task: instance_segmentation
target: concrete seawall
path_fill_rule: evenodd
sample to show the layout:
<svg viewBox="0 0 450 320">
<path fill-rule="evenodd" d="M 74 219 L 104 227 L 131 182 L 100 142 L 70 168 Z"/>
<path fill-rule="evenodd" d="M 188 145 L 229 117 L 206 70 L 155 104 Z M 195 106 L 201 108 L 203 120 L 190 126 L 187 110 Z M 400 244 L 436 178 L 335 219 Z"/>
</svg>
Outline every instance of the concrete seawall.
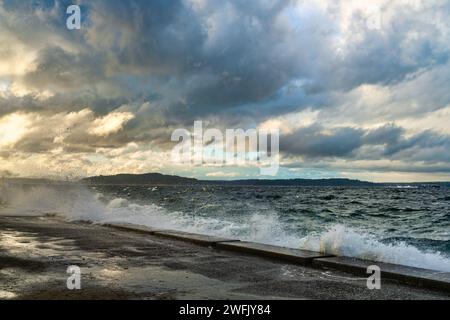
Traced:
<svg viewBox="0 0 450 320">
<path fill-rule="evenodd" d="M 347 257 L 338 257 L 317 252 L 288 248 L 244 241 L 190 233 L 172 230 L 159 230 L 147 227 L 137 225 L 121 223 L 110 223 L 106 226 L 129 231 L 151 234 L 155 236 L 185 241 L 222 250 L 233 251 L 261 257 L 291 262 L 291 263 L 323 269 L 331 269 L 340 270 L 362 276 L 368 276 L 367 271 L 367 267 L 373 265 L 380 267 L 382 279 L 387 279 L 414 286 L 443 291 L 450 292 L 450 273 L 393 264 Z"/>
</svg>

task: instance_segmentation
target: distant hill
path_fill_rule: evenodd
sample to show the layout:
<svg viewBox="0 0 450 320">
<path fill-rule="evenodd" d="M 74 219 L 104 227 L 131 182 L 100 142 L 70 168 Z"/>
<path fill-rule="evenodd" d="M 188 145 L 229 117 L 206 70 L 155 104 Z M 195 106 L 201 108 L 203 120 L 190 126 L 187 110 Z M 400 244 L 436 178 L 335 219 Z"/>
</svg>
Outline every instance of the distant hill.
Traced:
<svg viewBox="0 0 450 320">
<path fill-rule="evenodd" d="M 271 180 L 267 179 L 263 180 L 258 179 L 240 180 L 201 180 L 170 175 L 165 175 L 157 173 L 150 173 L 146 174 L 122 174 L 110 176 L 99 176 L 86 178 L 81 180 L 84 183 L 92 185 L 194 185 L 231 185 L 242 186 L 246 185 L 263 186 L 343 186 L 366 187 L 370 187 L 377 186 L 377 184 L 358 180 L 344 179 L 281 179 Z"/>
<path fill-rule="evenodd" d="M 157 173 L 148 173 L 146 174 L 121 174 L 109 176 L 100 176 L 85 178 L 81 180 L 84 183 L 92 185 L 181 185 L 199 184 L 197 179 L 169 175 L 165 175 Z"/>
</svg>

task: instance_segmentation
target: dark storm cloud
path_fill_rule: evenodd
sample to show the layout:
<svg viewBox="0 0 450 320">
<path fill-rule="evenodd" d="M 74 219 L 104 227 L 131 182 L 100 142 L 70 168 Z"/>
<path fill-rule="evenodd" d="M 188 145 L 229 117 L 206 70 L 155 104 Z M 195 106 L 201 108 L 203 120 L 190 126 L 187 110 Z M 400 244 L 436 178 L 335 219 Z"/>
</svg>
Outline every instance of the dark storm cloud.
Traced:
<svg viewBox="0 0 450 320">
<path fill-rule="evenodd" d="M 280 138 L 280 150 L 287 153 L 309 157 L 333 157 L 346 156 L 355 150 L 362 146 L 362 135 L 364 131 L 352 128 L 340 128 L 331 130 L 326 130 L 322 127 L 312 126 L 313 127 L 303 128 L 293 133 Z"/>
<path fill-rule="evenodd" d="M 388 36 L 382 36 L 375 31 L 367 31 L 364 38 L 344 59 L 337 70 L 334 86 L 340 89 L 349 90 L 363 84 L 376 84 L 389 85 L 403 81 L 408 75 L 412 75 L 419 70 L 447 64 L 449 57 L 448 47 L 438 42 L 433 42 L 433 35 L 438 36 L 440 31 L 422 23 L 417 23 L 414 18 L 409 15 L 406 10 L 392 26 Z M 410 31 L 419 34 L 414 41 L 406 41 Z"/>
<path fill-rule="evenodd" d="M 42 89 L 52 89 L 54 90 L 74 88 L 78 90 L 86 86 L 90 86 L 96 81 L 104 80 L 104 62 L 98 57 L 92 57 L 88 55 L 79 55 L 71 54 L 58 47 L 48 47 L 39 52 L 39 56 L 37 62 L 37 69 L 25 75 L 24 82 L 27 86 Z"/>
<path fill-rule="evenodd" d="M 405 130 L 392 124 L 389 124 L 372 130 L 366 130 L 347 127 L 328 129 L 316 125 L 300 129 L 290 134 L 280 136 L 280 151 L 287 155 L 301 156 L 307 158 L 330 158 L 334 157 L 347 158 L 352 158 L 360 160 L 376 160 L 383 159 L 409 161 L 434 162 L 450 162 L 450 136 L 441 134 L 428 130 L 409 137 L 405 136 Z M 369 152 L 373 146 L 377 147 Z"/>
<path fill-rule="evenodd" d="M 450 166 L 443 164 L 428 164 L 424 165 L 416 164 L 412 162 L 396 163 L 391 163 L 388 165 L 377 165 L 372 163 L 366 164 L 360 164 L 356 165 L 351 163 L 347 163 L 347 165 L 337 164 L 324 160 L 326 161 L 296 162 L 292 162 L 284 166 L 293 169 L 301 167 L 305 167 L 313 169 L 324 170 L 332 168 L 358 171 L 359 170 L 366 170 L 372 172 L 386 172 L 393 173 L 391 172 L 414 173 L 450 173 Z"/>
<path fill-rule="evenodd" d="M 117 34 L 113 42 L 106 43 L 103 49 L 114 53 L 111 60 L 117 63 L 117 70 L 128 72 L 134 75 L 147 75 L 156 81 L 155 86 L 165 93 L 163 101 L 173 116 L 182 114 L 182 118 L 192 114 L 198 116 L 211 114 L 222 109 L 246 103 L 261 101 L 271 96 L 294 76 L 297 68 L 296 64 L 283 48 L 276 48 L 283 36 L 273 29 L 274 17 L 290 2 L 285 2 L 263 9 L 261 4 L 254 2 L 245 5 L 239 2 L 211 2 L 203 11 L 196 11 L 185 1 L 155 1 L 150 3 L 146 1 L 134 1 L 129 4 L 121 3 L 99 2 L 93 5 L 92 12 L 104 12 L 99 20 L 93 24 L 93 33 L 100 38 L 109 34 Z"/>
<path fill-rule="evenodd" d="M 404 128 L 389 124 L 382 127 L 367 132 L 364 138 L 364 143 L 371 145 L 384 145 L 385 147 L 382 156 L 392 159 L 412 160 L 423 161 L 450 161 L 450 136 L 437 133 L 431 130 L 427 130 L 411 136 L 406 137 Z"/>
<path fill-rule="evenodd" d="M 191 67 L 192 59 L 200 55 L 200 49 L 204 39 L 204 34 L 200 22 L 193 12 L 180 1 L 164 1 L 160 0 L 152 1 L 137 0 L 128 2 L 114 1 L 97 1 L 91 5 L 92 31 L 99 37 L 114 35 L 110 42 L 100 43 L 100 48 L 111 50 L 120 68 L 129 68 L 128 71 L 136 73 L 148 73 L 154 76 L 159 75 L 172 75 L 182 73 Z"/>
<path fill-rule="evenodd" d="M 408 138 L 404 138 L 386 147 L 385 154 L 386 156 L 394 158 L 402 158 L 420 161 L 441 161 L 450 162 L 450 136 L 437 134 L 429 130 L 428 130 Z"/>
<path fill-rule="evenodd" d="M 385 144 L 392 145 L 397 143 L 401 138 L 404 132 L 404 129 L 393 124 L 387 124 L 387 125 L 368 131 L 364 138 L 364 142 L 368 144 Z"/>
<path fill-rule="evenodd" d="M 62 24 L 66 2 L 39 1 L 33 6 L 7 1 L 4 6 L 10 13 L 36 10 L 43 12 L 57 11 L 46 16 L 45 28 L 68 40 L 76 50 L 69 52 L 54 43 L 38 52 L 37 69 L 24 76 L 23 83 L 41 90 L 55 88 L 76 92 L 78 97 L 84 97 L 93 103 L 120 88 L 128 89 L 131 101 L 157 96 L 167 115 L 181 121 L 188 118 L 205 116 L 239 107 L 241 111 L 261 118 L 271 114 L 277 114 L 310 105 L 315 101 L 324 101 L 331 90 L 349 90 L 363 84 L 387 84 L 400 81 L 418 70 L 446 63 L 449 49 L 439 41 L 431 40 L 442 36 L 436 25 L 416 20 L 413 9 L 406 8 L 394 23 L 386 25 L 383 32 L 368 29 L 364 18 L 355 14 L 349 30 L 357 35 L 358 41 L 351 39 L 344 49 L 347 53 L 342 57 L 336 49 L 335 43 L 339 28 L 337 16 L 329 13 L 340 9 L 340 3 L 329 6 L 328 13 L 305 7 L 306 14 L 296 17 L 289 15 L 297 1 L 208 1 L 200 9 L 192 2 L 179 0 L 169 1 L 99 1 L 82 3 L 85 19 L 82 32 L 68 32 Z M 415 41 L 406 41 L 407 35 L 414 30 L 417 34 Z M 296 80 L 303 82 L 290 93 L 286 93 Z M 37 27 L 42 27 L 42 20 L 35 21 Z M 100 84 L 110 90 L 99 91 Z M 253 110 L 265 106 L 263 113 Z"/>
<path fill-rule="evenodd" d="M 248 102 L 259 101 L 270 96 L 298 72 L 291 53 L 286 52 L 288 48 L 276 48 L 283 36 L 272 27 L 274 18 L 288 2 L 262 9 L 258 3 L 248 4 L 214 2 L 206 12 L 194 12 L 192 8 L 183 1 L 140 1 L 122 2 L 98 1 L 87 6 L 87 12 L 92 20 L 92 26 L 84 42 L 78 38 L 80 49 L 92 49 L 87 53 L 68 53 L 53 47 L 42 50 L 37 61 L 38 69 L 25 77 L 25 83 L 40 89 L 51 88 L 56 84 L 79 88 L 97 77 L 103 77 L 102 66 L 108 63 L 113 73 L 127 73 L 131 76 L 142 75 L 158 80 L 160 86 L 164 86 L 167 80 L 175 81 L 177 88 L 168 88 L 178 98 L 184 100 L 184 105 L 194 113 L 208 113 L 218 108 Z M 216 22 L 221 30 L 217 31 L 217 41 L 211 45 L 207 45 L 208 21 L 212 12 L 217 15 Z M 48 21 L 49 24 L 60 24 L 62 21 Z M 229 11 L 228 15 L 220 15 L 221 10 Z M 15 10 L 20 12 L 26 10 L 20 6 Z M 101 41 L 113 37 L 110 41 Z M 99 43 L 89 42 L 99 40 Z"/>
<path fill-rule="evenodd" d="M 273 19 L 288 2 L 282 2 L 266 8 L 257 3 L 253 4 L 210 2 L 204 12 L 195 11 L 187 1 L 137 1 L 125 2 L 98 1 L 85 5 L 86 20 L 84 37 L 71 36 L 77 32 L 68 33 L 61 24 L 61 11 L 66 5 L 57 1 L 33 6 L 10 2 L 4 6 L 10 14 L 29 14 L 32 9 L 47 12 L 45 28 L 40 20 L 28 15 L 30 23 L 41 29 L 41 34 L 54 32 L 70 41 L 61 45 L 75 49 L 70 52 L 54 43 L 37 52 L 36 69 L 24 75 L 20 80 L 25 86 L 41 90 L 54 90 L 70 99 L 69 91 L 80 100 L 87 100 L 90 105 L 95 105 L 99 99 L 104 99 L 118 87 L 128 89 L 130 100 L 144 101 L 150 97 L 159 97 L 161 107 L 166 110 L 167 115 L 181 120 L 192 115 L 199 116 L 211 114 L 222 109 L 245 103 L 261 101 L 271 96 L 294 75 L 292 54 L 287 57 L 283 49 L 274 49 L 280 39 L 280 34 L 272 29 Z M 214 36 L 216 40 L 209 44 L 208 33 L 210 15 L 218 15 L 214 19 L 219 29 Z M 99 90 L 99 83 L 108 88 L 103 94 Z M 55 3 L 59 5 L 56 15 L 48 12 L 54 10 Z M 28 40 L 29 35 L 19 31 L 18 35 Z M 229 13 L 222 16 L 221 9 Z"/>
<path fill-rule="evenodd" d="M 26 112 L 36 112 L 45 114 L 68 111 L 80 111 L 88 106 L 98 113 L 103 114 L 110 112 L 131 101 L 129 97 L 104 97 L 95 92 L 78 91 L 59 93 L 55 94 L 55 95 L 44 100 L 34 93 L 23 95 L 25 96 L 12 96 L 0 97 L 0 116 L 17 111 Z"/>
</svg>

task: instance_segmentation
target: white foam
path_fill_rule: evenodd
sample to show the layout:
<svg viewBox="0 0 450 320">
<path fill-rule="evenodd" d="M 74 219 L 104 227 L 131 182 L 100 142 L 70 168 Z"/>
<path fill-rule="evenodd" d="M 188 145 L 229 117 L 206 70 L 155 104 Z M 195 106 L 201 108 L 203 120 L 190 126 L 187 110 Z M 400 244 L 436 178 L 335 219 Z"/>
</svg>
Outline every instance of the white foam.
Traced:
<svg viewBox="0 0 450 320">
<path fill-rule="evenodd" d="M 310 250 L 341 256 L 356 257 L 371 260 L 411 266 L 443 271 L 450 272 L 450 260 L 439 253 L 435 252 L 424 252 L 415 247 L 402 242 L 391 244 L 386 244 L 381 242 L 374 236 L 367 233 L 349 228 L 344 225 L 334 225 L 325 232 L 321 234 L 308 236 L 301 240 L 300 248 Z"/>
</svg>

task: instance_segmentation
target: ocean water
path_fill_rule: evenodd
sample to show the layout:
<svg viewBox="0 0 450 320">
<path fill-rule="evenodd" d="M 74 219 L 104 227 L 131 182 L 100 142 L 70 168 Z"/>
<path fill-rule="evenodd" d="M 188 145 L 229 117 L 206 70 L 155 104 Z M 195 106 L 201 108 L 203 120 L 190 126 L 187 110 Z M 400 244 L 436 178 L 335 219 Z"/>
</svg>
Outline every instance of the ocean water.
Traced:
<svg viewBox="0 0 450 320">
<path fill-rule="evenodd" d="M 166 228 L 198 233 L 221 236 L 323 252 L 337 255 L 356 257 L 450 272 L 450 190 L 443 188 L 365 188 L 319 187 L 179 186 L 146 187 L 140 186 L 104 186 L 92 187 L 70 186 L 3 186 L 0 195 L 0 214 L 19 214 L 33 215 L 45 213 L 57 213 L 64 216 L 69 220 L 86 220 L 98 223 L 111 222 L 128 222 L 160 228 Z"/>
</svg>

